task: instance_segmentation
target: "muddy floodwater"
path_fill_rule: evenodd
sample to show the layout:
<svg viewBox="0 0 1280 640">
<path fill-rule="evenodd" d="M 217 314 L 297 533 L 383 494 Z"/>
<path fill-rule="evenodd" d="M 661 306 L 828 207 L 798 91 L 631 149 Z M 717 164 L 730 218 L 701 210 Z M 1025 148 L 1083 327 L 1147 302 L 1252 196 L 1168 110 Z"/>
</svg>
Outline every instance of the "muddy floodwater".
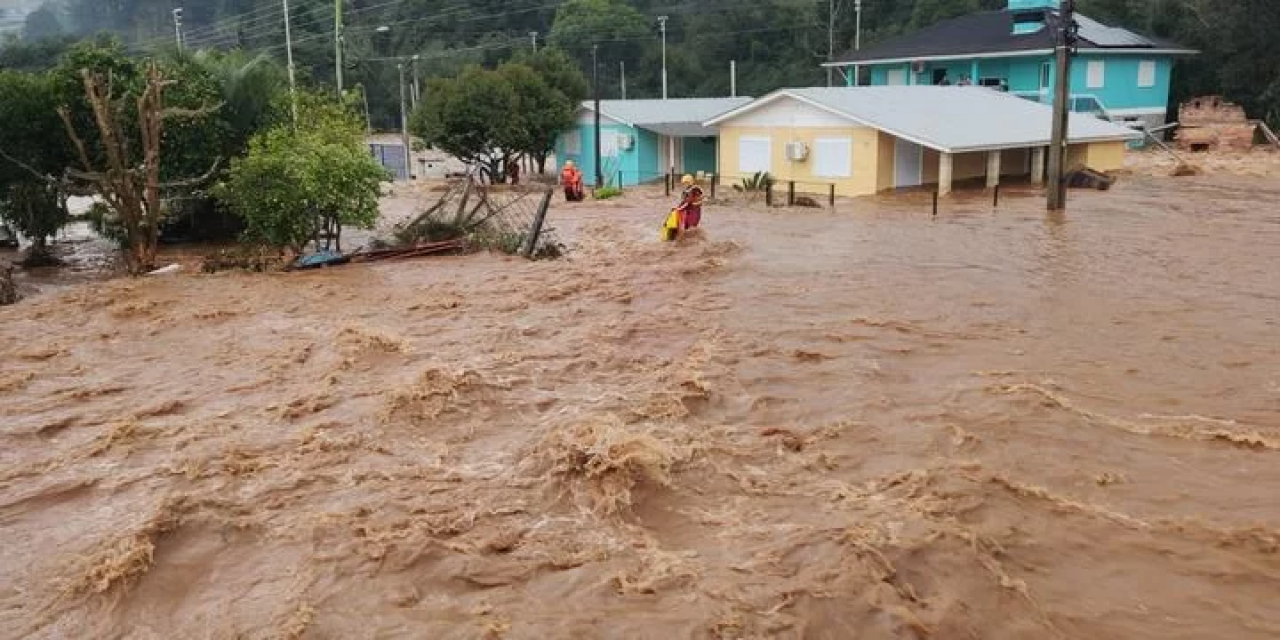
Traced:
<svg viewBox="0 0 1280 640">
<path fill-rule="evenodd" d="M 959 197 L 932 219 L 925 195 L 842 203 L 836 211 L 719 205 L 708 208 L 705 234 L 671 246 L 657 242 L 663 200 L 631 194 L 618 203 L 553 208 L 552 223 L 572 249 L 565 260 L 539 263 L 482 255 L 275 275 L 194 275 L 69 286 L 0 312 L 0 638 L 901 638 L 1262 639 L 1280 635 L 1280 183 L 1257 178 L 1129 178 L 1109 193 L 1072 192 L 1072 213 L 1049 218 L 1038 199 L 1011 193 L 995 211 L 984 196 Z"/>
</svg>

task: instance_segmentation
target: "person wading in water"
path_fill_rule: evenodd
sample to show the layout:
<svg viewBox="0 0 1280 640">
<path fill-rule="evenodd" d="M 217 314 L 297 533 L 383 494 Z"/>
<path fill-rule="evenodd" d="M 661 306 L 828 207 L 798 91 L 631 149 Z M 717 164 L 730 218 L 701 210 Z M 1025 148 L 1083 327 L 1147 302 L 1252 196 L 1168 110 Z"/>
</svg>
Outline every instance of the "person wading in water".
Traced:
<svg viewBox="0 0 1280 640">
<path fill-rule="evenodd" d="M 671 212 L 664 227 L 664 239 L 668 241 L 675 240 L 678 235 L 690 229 L 699 227 L 701 219 L 704 200 L 704 192 L 692 175 L 685 175 L 680 182 L 684 188 L 680 203 Z"/>
</svg>

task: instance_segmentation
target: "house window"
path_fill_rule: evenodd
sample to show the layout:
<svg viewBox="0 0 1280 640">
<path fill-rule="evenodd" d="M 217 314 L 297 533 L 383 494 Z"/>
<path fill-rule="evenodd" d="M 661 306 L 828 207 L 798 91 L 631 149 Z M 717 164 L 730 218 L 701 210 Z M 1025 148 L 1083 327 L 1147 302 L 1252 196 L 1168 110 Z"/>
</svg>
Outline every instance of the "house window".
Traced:
<svg viewBox="0 0 1280 640">
<path fill-rule="evenodd" d="M 608 130 L 602 130 L 600 141 L 601 156 L 611 158 L 619 156 L 619 135 Z"/>
<path fill-rule="evenodd" d="M 815 140 L 813 152 L 814 175 L 818 177 L 833 178 L 848 178 L 852 176 L 852 140 L 848 138 L 819 138 Z"/>
<path fill-rule="evenodd" d="M 1106 68 L 1105 61 L 1099 60 L 1090 60 L 1087 65 L 1087 88 L 1092 89 L 1097 89 L 1104 88 L 1105 84 L 1105 74 Z"/>
<path fill-rule="evenodd" d="M 564 153 L 567 155 L 581 155 L 582 151 L 582 135 L 581 130 L 576 129 L 566 134 L 564 140 Z"/>
<path fill-rule="evenodd" d="M 907 84 L 907 70 L 903 68 L 889 69 L 887 75 L 886 84 L 895 86 Z"/>
<path fill-rule="evenodd" d="M 772 142 L 770 137 L 744 137 L 739 140 L 739 172 L 745 175 L 771 171 Z"/>
<path fill-rule="evenodd" d="M 1139 62 L 1138 75 L 1138 86 L 1142 88 L 1149 88 L 1156 86 L 1156 73 L 1157 71 L 1156 62 L 1152 60 L 1144 60 Z"/>
<path fill-rule="evenodd" d="M 1039 88 L 1042 92 L 1048 90 L 1052 85 L 1052 63 L 1048 62 L 1045 62 L 1041 64 Z"/>
</svg>

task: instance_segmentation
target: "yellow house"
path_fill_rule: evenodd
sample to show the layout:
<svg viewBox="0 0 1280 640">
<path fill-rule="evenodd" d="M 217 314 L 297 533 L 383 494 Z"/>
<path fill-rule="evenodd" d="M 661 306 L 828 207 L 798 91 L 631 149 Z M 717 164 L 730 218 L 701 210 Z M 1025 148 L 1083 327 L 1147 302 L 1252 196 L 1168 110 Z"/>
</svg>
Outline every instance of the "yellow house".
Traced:
<svg viewBox="0 0 1280 640">
<path fill-rule="evenodd" d="M 705 123 L 719 129 L 719 166 L 722 179 L 733 180 L 767 171 L 777 182 L 795 182 L 803 191 L 835 185 L 836 193 L 848 196 L 867 195 L 890 189 L 935 185 L 943 195 L 951 192 L 954 181 L 982 179 L 988 187 L 999 185 L 1002 176 L 1027 178 L 1042 183 L 1051 128 L 1052 108 L 988 88 L 951 86 L 878 86 L 792 89 L 780 90 Z M 1067 167 L 1086 166 L 1101 172 L 1122 169 L 1127 142 L 1142 135 L 1132 130 L 1083 114 L 1070 115 Z"/>
</svg>

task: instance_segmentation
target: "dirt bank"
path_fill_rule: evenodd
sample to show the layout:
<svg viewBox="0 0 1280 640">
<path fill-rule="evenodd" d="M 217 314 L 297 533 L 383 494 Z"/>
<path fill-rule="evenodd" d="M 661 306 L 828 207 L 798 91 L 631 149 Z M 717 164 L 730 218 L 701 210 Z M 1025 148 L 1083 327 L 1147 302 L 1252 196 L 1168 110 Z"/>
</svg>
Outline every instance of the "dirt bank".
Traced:
<svg viewBox="0 0 1280 640">
<path fill-rule="evenodd" d="M 636 197 L 603 207 L 555 208 L 552 224 L 575 248 L 566 261 L 531 263 L 486 255 L 283 275 L 194 275 L 73 287 L 0 312 L 0 637 L 257 638 L 1275 638 L 1280 632 L 1275 596 L 1280 574 L 1280 324 L 1274 266 L 1280 258 L 1279 186 L 1254 180 L 1199 177 L 1180 181 L 1129 178 L 1108 193 L 1073 192 L 1071 215 L 1047 219 L 1040 201 L 1010 194 L 995 213 L 983 199 L 951 201 L 931 220 L 923 198 L 847 204 L 837 212 L 711 207 L 705 236 L 673 246 L 656 243 L 661 201 Z"/>
</svg>

